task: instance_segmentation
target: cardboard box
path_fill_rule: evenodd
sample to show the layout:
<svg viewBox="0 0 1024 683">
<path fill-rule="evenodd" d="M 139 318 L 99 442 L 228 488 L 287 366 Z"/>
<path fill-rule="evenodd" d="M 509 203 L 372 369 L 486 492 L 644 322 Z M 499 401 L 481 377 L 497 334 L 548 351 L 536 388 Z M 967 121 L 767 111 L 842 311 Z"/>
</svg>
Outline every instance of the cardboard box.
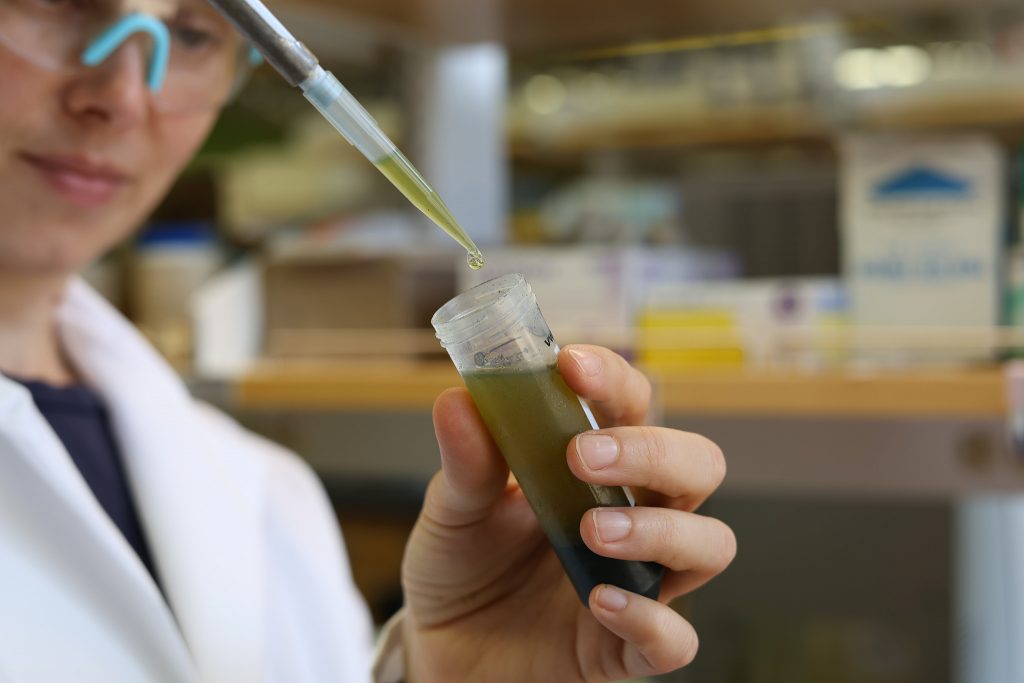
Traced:
<svg viewBox="0 0 1024 683">
<path fill-rule="evenodd" d="M 864 325 L 990 326 L 999 324 L 999 251 L 1006 220 L 1004 162 L 1001 151 L 995 141 L 980 135 L 909 136 L 876 134 L 854 136 L 844 141 L 842 151 L 841 220 L 844 272 L 850 286 L 854 322 Z"/>
<path fill-rule="evenodd" d="M 430 319 L 434 312 L 455 294 L 455 256 L 449 252 L 389 256 L 348 254 L 294 256 L 269 262 L 265 267 L 267 356 L 326 356 L 360 351 L 352 348 L 344 349 L 331 341 L 342 337 L 331 333 L 345 331 L 430 329 Z M 391 353 L 403 350 L 382 344 L 379 351 Z M 411 343 L 408 351 L 415 354 L 421 350 L 419 344 Z"/>
</svg>

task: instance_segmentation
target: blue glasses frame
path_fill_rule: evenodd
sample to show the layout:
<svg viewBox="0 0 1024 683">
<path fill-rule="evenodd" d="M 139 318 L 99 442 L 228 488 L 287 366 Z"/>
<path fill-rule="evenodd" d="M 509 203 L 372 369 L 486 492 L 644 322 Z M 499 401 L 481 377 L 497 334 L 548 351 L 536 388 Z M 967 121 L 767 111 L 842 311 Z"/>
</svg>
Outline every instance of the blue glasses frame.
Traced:
<svg viewBox="0 0 1024 683">
<path fill-rule="evenodd" d="M 170 54 L 170 32 L 166 25 L 155 16 L 142 13 L 131 13 L 118 20 L 96 37 L 87 47 L 83 53 L 81 59 L 84 65 L 94 67 L 99 65 L 108 58 L 128 39 L 136 33 L 146 33 L 153 39 L 153 47 L 150 57 L 147 74 L 147 85 L 152 92 L 158 92 L 162 87 L 166 77 Z M 252 66 L 257 66 L 263 62 L 262 56 L 255 48 L 249 47 L 248 60 Z"/>
</svg>

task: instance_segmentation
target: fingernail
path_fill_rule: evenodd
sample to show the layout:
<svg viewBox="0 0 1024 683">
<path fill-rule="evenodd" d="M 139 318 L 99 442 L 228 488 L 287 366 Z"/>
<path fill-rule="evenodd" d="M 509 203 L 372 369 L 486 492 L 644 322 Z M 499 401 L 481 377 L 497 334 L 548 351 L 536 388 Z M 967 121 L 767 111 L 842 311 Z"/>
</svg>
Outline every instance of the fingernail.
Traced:
<svg viewBox="0 0 1024 683">
<path fill-rule="evenodd" d="M 605 510 L 594 510 L 593 515 L 594 521 L 598 536 L 602 543 L 609 543 L 619 541 L 629 535 L 632 525 L 631 518 L 627 515 L 621 512 Z"/>
<path fill-rule="evenodd" d="M 599 589 L 595 598 L 597 605 L 606 610 L 618 612 L 624 609 L 628 603 L 628 598 L 625 593 L 613 587 L 605 585 Z"/>
<path fill-rule="evenodd" d="M 584 373 L 589 376 L 595 376 L 600 372 L 602 365 L 602 361 L 597 355 L 587 352 L 575 349 L 570 349 L 569 353 L 579 366 Z"/>
<path fill-rule="evenodd" d="M 576 446 L 577 452 L 585 467 L 593 471 L 602 470 L 613 464 L 619 458 L 619 446 L 617 441 L 611 436 L 599 434 L 582 434 L 576 438 Z"/>
</svg>

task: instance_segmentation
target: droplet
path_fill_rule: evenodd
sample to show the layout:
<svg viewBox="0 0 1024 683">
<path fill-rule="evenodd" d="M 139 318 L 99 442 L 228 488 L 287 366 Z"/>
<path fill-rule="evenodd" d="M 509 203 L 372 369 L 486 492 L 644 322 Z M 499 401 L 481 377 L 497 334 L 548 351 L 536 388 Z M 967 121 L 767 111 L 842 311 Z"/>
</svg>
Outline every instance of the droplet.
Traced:
<svg viewBox="0 0 1024 683">
<path fill-rule="evenodd" d="M 480 251 L 476 250 L 468 253 L 467 258 L 468 263 L 471 269 L 475 270 L 479 270 L 483 268 L 485 264 L 485 261 Z"/>
</svg>

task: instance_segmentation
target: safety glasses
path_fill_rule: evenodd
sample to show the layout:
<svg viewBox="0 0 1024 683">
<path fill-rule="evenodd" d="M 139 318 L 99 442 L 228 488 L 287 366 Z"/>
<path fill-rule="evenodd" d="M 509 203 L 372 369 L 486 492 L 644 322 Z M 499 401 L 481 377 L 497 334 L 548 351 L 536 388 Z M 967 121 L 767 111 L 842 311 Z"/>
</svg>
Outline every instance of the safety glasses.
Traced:
<svg viewBox="0 0 1024 683">
<path fill-rule="evenodd" d="M 144 13 L 123 13 L 121 0 L 0 0 L 0 45 L 42 68 L 64 72 L 100 67 L 110 60 L 120 58 L 122 46 L 132 45 L 143 51 L 145 69 L 144 78 L 156 108 L 164 113 L 183 113 L 215 109 L 226 103 L 239 89 L 261 58 L 213 8 L 201 0 L 188 0 L 180 3 L 173 15 L 163 19 Z"/>
</svg>

